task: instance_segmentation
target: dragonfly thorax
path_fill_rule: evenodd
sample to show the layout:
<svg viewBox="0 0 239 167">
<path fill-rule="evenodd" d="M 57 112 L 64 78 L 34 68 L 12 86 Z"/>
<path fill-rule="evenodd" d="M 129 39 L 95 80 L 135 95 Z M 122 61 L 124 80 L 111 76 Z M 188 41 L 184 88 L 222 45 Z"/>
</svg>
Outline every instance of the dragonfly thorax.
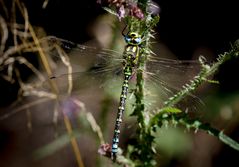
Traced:
<svg viewBox="0 0 239 167">
<path fill-rule="evenodd" d="M 128 44 L 125 49 L 125 51 L 123 55 L 125 56 L 123 56 L 124 60 L 125 60 L 124 65 L 128 65 L 134 67 L 138 64 L 139 48 L 140 47 L 136 45 L 132 45 Z"/>
</svg>

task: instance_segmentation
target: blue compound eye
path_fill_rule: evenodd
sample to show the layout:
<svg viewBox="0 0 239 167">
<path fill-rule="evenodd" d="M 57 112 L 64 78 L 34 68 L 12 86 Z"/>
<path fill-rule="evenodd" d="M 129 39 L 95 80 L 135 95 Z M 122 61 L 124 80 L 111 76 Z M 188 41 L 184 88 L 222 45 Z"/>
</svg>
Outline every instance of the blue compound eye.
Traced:
<svg viewBox="0 0 239 167">
<path fill-rule="evenodd" d="M 131 41 L 131 38 L 127 36 L 125 36 L 125 40 L 127 44 L 128 43 Z"/>
<path fill-rule="evenodd" d="M 138 37 L 138 38 L 135 39 L 136 43 L 141 43 L 142 39 Z"/>
</svg>

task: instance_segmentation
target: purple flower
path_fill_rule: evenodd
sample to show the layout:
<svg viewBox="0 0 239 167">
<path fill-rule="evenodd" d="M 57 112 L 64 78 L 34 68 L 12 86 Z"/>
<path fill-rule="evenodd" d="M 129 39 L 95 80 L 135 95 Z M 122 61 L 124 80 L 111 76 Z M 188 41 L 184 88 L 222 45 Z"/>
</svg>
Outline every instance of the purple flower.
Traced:
<svg viewBox="0 0 239 167">
<path fill-rule="evenodd" d="M 61 108 L 64 114 L 68 116 L 69 117 L 71 117 L 75 115 L 79 110 L 79 106 L 76 105 L 74 101 L 76 99 L 73 97 L 69 97 L 65 99 L 64 99 L 61 104 Z"/>
<path fill-rule="evenodd" d="M 144 18 L 144 14 L 140 8 L 138 7 L 137 3 L 133 2 L 129 0 L 97 0 L 97 3 L 104 5 L 107 5 L 111 7 L 115 7 L 117 13 L 120 20 L 128 15 L 128 16 L 132 16 L 138 18 L 138 19 L 142 19 Z"/>
<path fill-rule="evenodd" d="M 111 148 L 110 144 L 106 143 L 107 144 L 102 144 L 98 150 L 98 153 L 101 155 L 108 156 L 106 157 L 111 157 Z"/>
<path fill-rule="evenodd" d="M 133 16 L 139 19 L 143 19 L 144 17 L 144 15 L 141 9 L 135 4 L 131 5 L 130 4 L 129 10 L 130 8 L 129 15 L 132 16 Z"/>
<path fill-rule="evenodd" d="M 119 20 L 122 20 L 120 19 L 125 17 L 125 12 L 126 14 L 124 6 L 122 5 L 119 9 L 117 13 L 118 13 Z"/>
</svg>

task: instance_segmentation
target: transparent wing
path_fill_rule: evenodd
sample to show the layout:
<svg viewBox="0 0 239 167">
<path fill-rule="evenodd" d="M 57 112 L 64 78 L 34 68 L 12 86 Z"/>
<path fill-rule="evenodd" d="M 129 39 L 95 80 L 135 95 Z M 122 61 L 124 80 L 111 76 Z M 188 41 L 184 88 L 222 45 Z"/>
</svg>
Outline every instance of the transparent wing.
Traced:
<svg viewBox="0 0 239 167">
<path fill-rule="evenodd" d="M 168 87 L 169 88 L 177 90 L 181 89 L 181 87 L 195 76 L 200 72 L 201 66 L 200 62 L 197 60 L 179 60 L 160 58 L 155 56 L 151 56 L 153 57 L 150 57 L 146 64 L 146 72 L 149 76 L 149 82 L 152 78 L 152 82 L 156 82 L 157 83 Z"/>
<path fill-rule="evenodd" d="M 116 89 L 120 91 L 121 86 L 123 82 L 123 77 L 119 75 L 118 77 L 116 74 L 111 74 L 110 72 L 106 72 L 102 73 L 102 71 L 95 71 L 95 68 L 94 71 L 80 72 L 78 72 L 70 74 L 65 74 L 57 76 L 52 77 L 45 81 L 42 86 L 44 90 L 51 90 L 51 82 L 52 82 L 57 85 L 57 89 L 59 94 L 61 95 L 74 94 L 79 94 L 80 91 L 84 91 L 88 89 L 93 89 L 91 88 L 105 90 L 109 89 L 113 91 Z"/>
<path fill-rule="evenodd" d="M 155 103 L 158 104 L 163 105 L 163 102 L 177 93 L 182 90 L 184 85 L 190 83 L 190 80 L 194 80 L 192 79 L 200 72 L 201 66 L 200 62 L 197 60 L 178 60 L 162 58 L 156 55 L 152 55 L 147 62 L 146 67 L 145 73 L 146 83 L 146 89 L 151 90 L 150 93 L 153 92 L 154 99 L 157 99 Z M 195 95 L 193 94 L 189 94 L 189 98 L 185 98 L 178 106 L 183 106 L 188 105 L 187 107 L 192 108 L 196 106 L 200 103 L 201 103 L 200 99 Z"/>
<path fill-rule="evenodd" d="M 58 38 L 54 36 L 47 36 L 49 37 L 42 38 L 41 41 L 42 47 L 47 54 L 49 59 L 51 60 L 55 63 L 64 63 L 64 60 L 66 56 L 69 61 L 69 62 L 73 69 L 73 72 L 85 71 L 90 69 L 91 68 L 98 68 L 98 66 L 103 67 L 104 65 L 104 70 L 111 70 L 113 67 L 121 65 L 122 61 L 122 53 L 121 51 L 117 52 L 109 49 L 102 49 L 97 42 L 95 42 L 90 45 L 81 45 L 64 39 Z"/>
</svg>

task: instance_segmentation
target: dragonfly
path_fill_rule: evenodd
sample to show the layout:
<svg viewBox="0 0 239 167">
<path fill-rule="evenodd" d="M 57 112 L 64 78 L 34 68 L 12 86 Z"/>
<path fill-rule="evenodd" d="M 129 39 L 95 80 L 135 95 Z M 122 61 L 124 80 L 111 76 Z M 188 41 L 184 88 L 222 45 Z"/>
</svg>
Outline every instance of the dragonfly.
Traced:
<svg viewBox="0 0 239 167">
<path fill-rule="evenodd" d="M 111 150 L 112 156 L 111 154 L 112 159 L 115 159 L 117 151 L 118 151 L 119 136 L 120 132 L 120 126 L 122 122 L 122 117 L 125 110 L 126 99 L 127 97 L 129 85 L 128 83 L 132 75 L 134 66 L 135 68 L 138 64 L 140 50 L 139 52 L 139 47 L 142 41 L 142 38 L 138 33 L 134 32 L 129 32 L 128 34 L 124 36 L 125 41 L 127 44 L 125 48 L 125 52 L 123 54 L 123 59 L 124 59 L 123 63 L 123 67 L 124 79 L 121 92 L 119 105 L 116 120 L 115 125 L 113 138 L 112 143 L 112 152 Z"/>
<path fill-rule="evenodd" d="M 56 44 L 65 50 L 70 55 L 76 54 L 81 61 L 85 61 L 85 59 L 93 59 L 93 64 L 91 64 L 89 69 L 71 74 L 74 78 L 81 78 L 77 81 L 82 80 L 76 85 L 88 85 L 92 80 L 90 82 L 83 80 L 84 76 L 92 75 L 95 81 L 95 76 L 101 80 L 107 80 L 106 76 L 110 76 L 111 79 L 113 74 L 117 79 L 119 75 L 123 81 L 121 83 L 121 92 L 119 100 L 118 110 L 117 111 L 113 135 L 111 151 L 111 158 L 115 159 L 118 151 L 120 135 L 120 129 L 122 122 L 128 94 L 129 93 L 130 81 L 135 82 L 135 75 L 139 67 L 139 62 L 141 58 L 140 51 L 143 47 L 142 44 L 144 36 L 134 31 L 130 31 L 126 34 L 122 33 L 126 45 L 123 53 L 108 49 L 102 49 L 99 51 L 97 47 L 92 47 L 84 45 L 80 45 L 66 40 L 51 36 L 47 38 L 48 43 L 49 45 Z M 147 61 L 143 73 L 144 73 L 146 89 L 152 89 L 154 93 L 148 93 L 157 101 L 163 96 L 165 96 L 163 99 L 167 98 L 173 95 L 175 91 L 180 90 L 182 85 L 194 77 L 196 73 L 200 70 L 200 63 L 196 60 L 177 60 L 162 58 L 156 55 L 151 55 Z M 50 79 L 56 80 L 66 78 L 69 74 L 59 74 L 59 76 L 55 76 Z M 187 79 L 179 79 L 187 73 Z M 150 101 L 149 108 L 154 105 Z M 155 106 L 159 106 L 158 102 L 155 101 Z M 93 53 L 93 57 L 89 56 Z M 192 73 L 189 71 L 195 71 Z M 148 88 L 147 85 L 151 85 Z M 97 81 L 99 85 L 98 79 Z"/>
</svg>

